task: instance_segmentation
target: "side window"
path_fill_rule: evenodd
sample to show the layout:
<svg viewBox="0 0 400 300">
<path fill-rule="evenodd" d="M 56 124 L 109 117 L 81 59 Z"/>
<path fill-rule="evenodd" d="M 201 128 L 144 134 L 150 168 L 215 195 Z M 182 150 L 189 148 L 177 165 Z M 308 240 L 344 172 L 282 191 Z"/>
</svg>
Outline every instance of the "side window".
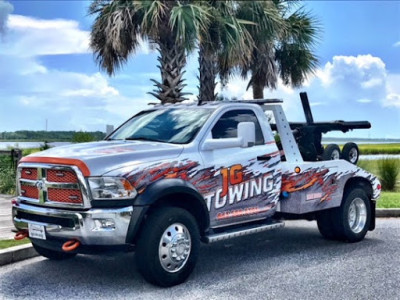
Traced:
<svg viewBox="0 0 400 300">
<path fill-rule="evenodd" d="M 233 138 L 237 137 L 237 127 L 240 122 L 252 122 L 255 124 L 256 136 L 256 145 L 264 145 L 264 140 L 261 128 L 257 118 L 254 112 L 250 110 L 233 110 L 223 114 L 215 125 L 212 130 L 212 136 L 214 139 L 229 138 Z"/>
</svg>

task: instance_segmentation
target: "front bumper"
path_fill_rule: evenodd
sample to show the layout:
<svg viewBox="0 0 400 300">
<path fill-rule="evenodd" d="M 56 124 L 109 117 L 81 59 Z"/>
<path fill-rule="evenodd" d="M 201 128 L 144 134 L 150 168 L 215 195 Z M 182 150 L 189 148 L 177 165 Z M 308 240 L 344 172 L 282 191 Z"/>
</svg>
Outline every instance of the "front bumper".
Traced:
<svg viewBox="0 0 400 300">
<path fill-rule="evenodd" d="M 53 208 L 35 206 L 18 202 L 12 206 L 13 223 L 18 230 L 28 230 L 28 223 L 45 226 L 46 239 L 50 240 L 55 239 L 76 239 L 80 241 L 82 245 L 97 245 L 103 246 L 125 245 L 129 227 L 132 220 L 132 216 L 138 213 L 134 210 L 139 210 L 142 208 L 135 208 L 131 206 L 121 208 L 103 209 L 92 209 L 75 211 Z M 106 222 L 108 226 L 102 226 Z"/>
</svg>

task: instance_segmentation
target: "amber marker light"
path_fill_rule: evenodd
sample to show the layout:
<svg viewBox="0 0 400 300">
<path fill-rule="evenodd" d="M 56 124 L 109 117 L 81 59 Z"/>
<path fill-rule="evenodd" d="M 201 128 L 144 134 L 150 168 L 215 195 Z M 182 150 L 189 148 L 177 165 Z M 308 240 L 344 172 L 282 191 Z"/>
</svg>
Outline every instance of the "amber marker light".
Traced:
<svg viewBox="0 0 400 300">
<path fill-rule="evenodd" d="M 301 171 L 300 167 L 295 167 L 294 171 L 296 172 L 294 173 L 300 173 Z"/>
</svg>

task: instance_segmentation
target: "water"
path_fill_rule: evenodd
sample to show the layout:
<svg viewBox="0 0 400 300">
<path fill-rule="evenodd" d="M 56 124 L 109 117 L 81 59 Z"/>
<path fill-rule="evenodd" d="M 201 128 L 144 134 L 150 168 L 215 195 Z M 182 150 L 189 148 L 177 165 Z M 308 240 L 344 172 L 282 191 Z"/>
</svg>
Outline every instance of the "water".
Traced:
<svg viewBox="0 0 400 300">
<path fill-rule="evenodd" d="M 11 142 L 0 142 L 0 150 L 6 150 L 12 148 L 26 149 L 29 148 L 39 148 L 44 146 L 44 142 L 15 142 L 9 141 Z M 64 145 L 71 144 L 70 142 L 49 142 L 51 143 L 46 143 L 51 147 L 55 147 Z"/>
</svg>

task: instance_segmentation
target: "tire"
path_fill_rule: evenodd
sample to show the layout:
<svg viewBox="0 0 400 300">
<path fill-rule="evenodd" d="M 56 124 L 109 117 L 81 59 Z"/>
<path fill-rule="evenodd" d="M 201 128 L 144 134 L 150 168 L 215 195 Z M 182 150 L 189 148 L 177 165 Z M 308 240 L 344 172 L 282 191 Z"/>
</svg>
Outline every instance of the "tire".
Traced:
<svg viewBox="0 0 400 300">
<path fill-rule="evenodd" d="M 335 226 L 335 230 L 340 240 L 351 242 L 359 242 L 364 238 L 370 226 L 371 220 L 371 208 L 370 201 L 365 191 L 361 188 L 354 188 L 346 193 L 339 209 L 337 210 Z"/>
<path fill-rule="evenodd" d="M 64 260 L 72 258 L 76 256 L 78 254 L 74 253 L 68 253 L 60 251 L 51 250 L 46 248 L 44 248 L 32 242 L 32 244 L 34 248 L 40 255 L 45 257 L 51 260 Z"/>
<path fill-rule="evenodd" d="M 359 149 L 357 145 L 358 144 L 352 143 L 351 142 L 345 144 L 342 150 L 342 158 L 351 163 L 355 165 L 357 164 L 359 157 Z"/>
<path fill-rule="evenodd" d="M 322 160 L 337 160 L 341 158 L 340 150 L 339 146 L 336 144 L 330 144 L 326 146 L 322 155 Z"/>
<path fill-rule="evenodd" d="M 164 207 L 156 211 L 149 216 L 141 231 L 138 239 L 135 257 L 137 265 L 139 271 L 146 280 L 151 283 L 159 286 L 166 287 L 173 286 L 182 283 L 189 277 L 195 266 L 198 256 L 200 244 L 200 236 L 198 226 L 194 217 L 187 211 L 183 209 L 175 207 Z M 179 260 L 175 257 L 178 256 Z"/>
<path fill-rule="evenodd" d="M 335 209 L 327 209 L 329 210 L 324 210 L 319 212 L 317 215 L 317 221 L 318 229 L 322 236 L 327 239 L 330 240 L 335 240 L 338 238 L 338 234 L 337 234 L 334 222 L 335 220 L 336 213 Z"/>
</svg>

